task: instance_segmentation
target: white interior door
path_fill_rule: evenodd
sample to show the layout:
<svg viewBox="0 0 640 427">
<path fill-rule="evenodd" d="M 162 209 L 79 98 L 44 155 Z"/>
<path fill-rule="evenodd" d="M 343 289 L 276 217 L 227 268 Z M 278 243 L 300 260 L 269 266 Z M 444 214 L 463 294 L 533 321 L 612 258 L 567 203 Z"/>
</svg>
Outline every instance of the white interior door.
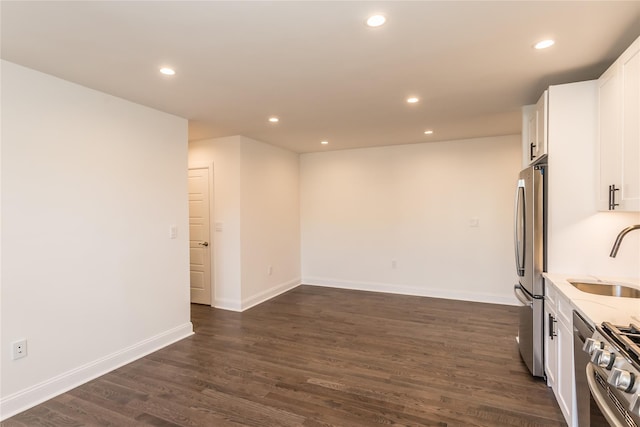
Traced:
<svg viewBox="0 0 640 427">
<path fill-rule="evenodd" d="M 191 303 L 211 305 L 212 290 L 211 281 L 211 258 L 210 253 L 212 245 L 209 236 L 210 221 L 209 202 L 209 167 L 201 167 L 197 168 L 189 168 L 188 180 L 189 202 L 190 269 Z"/>
</svg>

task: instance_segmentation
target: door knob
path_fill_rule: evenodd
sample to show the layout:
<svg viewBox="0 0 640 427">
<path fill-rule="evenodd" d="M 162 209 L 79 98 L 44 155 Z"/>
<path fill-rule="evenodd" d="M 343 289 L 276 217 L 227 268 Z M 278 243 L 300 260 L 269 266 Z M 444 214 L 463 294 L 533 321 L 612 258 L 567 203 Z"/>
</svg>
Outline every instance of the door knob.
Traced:
<svg viewBox="0 0 640 427">
<path fill-rule="evenodd" d="M 197 244 L 205 247 L 206 247 L 210 244 L 209 243 L 205 241 L 206 242 L 201 242 Z"/>
</svg>

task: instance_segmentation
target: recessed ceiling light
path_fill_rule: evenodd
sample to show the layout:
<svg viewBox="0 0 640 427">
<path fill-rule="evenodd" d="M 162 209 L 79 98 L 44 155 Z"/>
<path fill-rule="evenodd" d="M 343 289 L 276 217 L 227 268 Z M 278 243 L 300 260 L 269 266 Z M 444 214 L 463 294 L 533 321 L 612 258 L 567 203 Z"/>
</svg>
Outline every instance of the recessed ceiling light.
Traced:
<svg viewBox="0 0 640 427">
<path fill-rule="evenodd" d="M 378 27 L 382 25 L 386 22 L 386 18 L 382 15 L 376 15 L 369 17 L 366 22 L 366 25 L 370 27 Z"/>
<path fill-rule="evenodd" d="M 329 142 L 325 140 L 326 141 L 321 141 L 322 146 L 323 145 L 327 145 Z"/>
<path fill-rule="evenodd" d="M 410 97 L 408 98 L 407 98 L 406 102 L 409 103 L 416 103 L 420 100 L 416 97 Z"/>
<path fill-rule="evenodd" d="M 279 122 L 279 118 L 275 117 L 271 117 L 267 120 L 270 122 L 275 123 Z"/>
<path fill-rule="evenodd" d="M 433 134 L 433 130 L 426 130 L 424 133 L 424 134 L 429 135 Z"/>
<path fill-rule="evenodd" d="M 176 71 L 172 69 L 167 67 L 164 67 L 160 69 L 160 73 L 171 76 L 175 75 Z"/>
<path fill-rule="evenodd" d="M 538 42 L 534 46 L 534 48 L 537 49 L 545 49 L 555 44 L 555 41 L 550 39 L 549 39 Z"/>
</svg>

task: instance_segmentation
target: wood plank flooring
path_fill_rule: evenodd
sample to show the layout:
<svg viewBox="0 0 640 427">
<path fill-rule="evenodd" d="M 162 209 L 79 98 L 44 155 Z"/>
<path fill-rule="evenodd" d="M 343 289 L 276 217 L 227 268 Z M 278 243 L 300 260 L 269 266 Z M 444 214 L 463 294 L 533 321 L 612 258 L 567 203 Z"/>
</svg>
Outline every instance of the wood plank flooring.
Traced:
<svg viewBox="0 0 640 427">
<path fill-rule="evenodd" d="M 302 286 L 241 314 L 192 304 L 192 317 L 196 334 L 20 414 L 4 422 L 3 426 L 115 426 L 145 425 L 162 426 L 371 426 L 379 424 L 401 426 L 566 426 L 551 391 L 542 380 L 531 377 L 520 358 L 514 338 L 518 320 L 516 307 L 306 286 Z"/>
</svg>

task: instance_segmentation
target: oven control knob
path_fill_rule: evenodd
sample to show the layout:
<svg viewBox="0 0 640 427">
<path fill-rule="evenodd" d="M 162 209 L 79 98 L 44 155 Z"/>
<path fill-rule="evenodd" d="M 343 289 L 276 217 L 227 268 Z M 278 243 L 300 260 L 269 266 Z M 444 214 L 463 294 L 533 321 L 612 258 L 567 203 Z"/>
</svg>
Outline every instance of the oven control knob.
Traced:
<svg viewBox="0 0 640 427">
<path fill-rule="evenodd" d="M 640 393 L 636 393 L 632 398 L 631 403 L 629 409 L 631 413 L 637 415 L 635 416 L 640 416 Z"/>
<path fill-rule="evenodd" d="M 600 349 L 604 348 L 604 343 L 600 341 L 596 340 L 592 338 L 587 338 L 583 346 L 583 351 L 591 355 L 594 351 L 596 349 Z"/>
<path fill-rule="evenodd" d="M 611 373 L 608 382 L 615 387 L 628 393 L 632 392 L 635 384 L 635 374 L 631 372 L 617 368 L 614 368 Z"/>
<path fill-rule="evenodd" d="M 612 369 L 615 359 L 615 354 L 607 350 L 601 349 L 595 349 L 592 355 L 591 361 L 598 366 L 610 370 Z"/>
</svg>

